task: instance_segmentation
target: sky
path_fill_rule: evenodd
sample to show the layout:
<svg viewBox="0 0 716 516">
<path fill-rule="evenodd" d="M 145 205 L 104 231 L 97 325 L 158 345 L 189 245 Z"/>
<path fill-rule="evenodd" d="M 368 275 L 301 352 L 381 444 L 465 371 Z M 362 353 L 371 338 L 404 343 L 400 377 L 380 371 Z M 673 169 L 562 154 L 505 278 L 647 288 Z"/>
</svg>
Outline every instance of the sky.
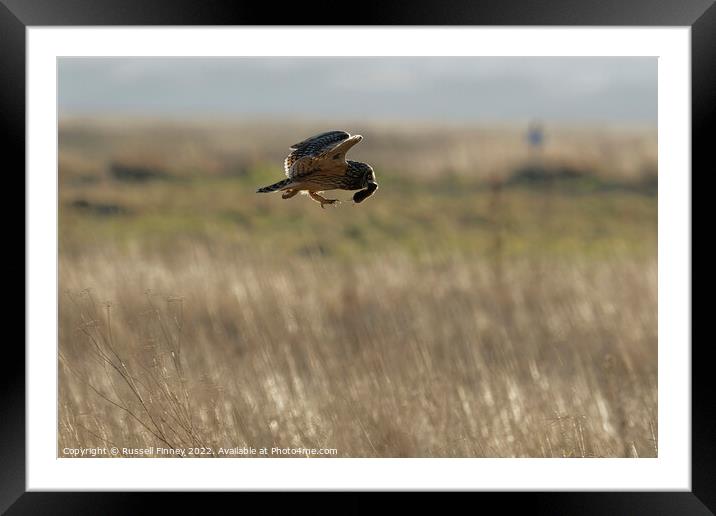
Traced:
<svg viewBox="0 0 716 516">
<path fill-rule="evenodd" d="M 61 115 L 134 115 L 149 116 L 238 117 L 341 118 L 383 120 L 427 120 L 466 122 L 544 120 L 574 122 L 618 122 L 657 123 L 657 59 L 653 57 L 282 57 L 189 58 L 133 57 L 129 58 L 58 58 L 58 101 Z"/>
</svg>

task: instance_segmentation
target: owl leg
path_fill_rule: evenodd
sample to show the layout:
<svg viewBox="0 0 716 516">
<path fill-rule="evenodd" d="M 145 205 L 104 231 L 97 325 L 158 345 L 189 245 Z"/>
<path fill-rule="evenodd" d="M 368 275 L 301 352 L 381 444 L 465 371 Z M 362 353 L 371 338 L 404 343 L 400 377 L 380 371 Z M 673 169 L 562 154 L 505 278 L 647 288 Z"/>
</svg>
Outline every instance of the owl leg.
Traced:
<svg viewBox="0 0 716 516">
<path fill-rule="evenodd" d="M 327 204 L 331 205 L 333 204 L 340 203 L 340 201 L 336 199 L 327 199 L 318 194 L 314 192 L 309 192 L 309 196 L 315 201 L 321 204 L 321 208 L 324 208 L 324 205 Z"/>
<path fill-rule="evenodd" d="M 282 198 L 284 199 L 288 199 L 298 194 L 299 192 L 299 190 L 287 190 L 283 193 L 282 194 Z"/>
</svg>

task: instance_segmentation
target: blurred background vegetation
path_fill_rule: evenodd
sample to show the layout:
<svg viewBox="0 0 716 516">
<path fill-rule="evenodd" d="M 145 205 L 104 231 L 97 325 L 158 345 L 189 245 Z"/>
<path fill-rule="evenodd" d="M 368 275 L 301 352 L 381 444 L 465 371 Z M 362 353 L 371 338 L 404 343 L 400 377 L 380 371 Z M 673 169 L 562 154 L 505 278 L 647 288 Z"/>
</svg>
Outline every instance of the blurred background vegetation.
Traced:
<svg viewBox="0 0 716 516">
<path fill-rule="evenodd" d="M 367 209 L 347 203 L 326 214 L 301 196 L 285 202 L 276 196 L 254 194 L 256 188 L 283 178 L 282 162 L 292 141 L 334 127 L 323 124 L 246 124 L 142 121 L 114 122 L 65 119 L 60 126 L 60 160 L 61 244 L 63 252 L 109 245 L 126 246 L 138 239 L 150 247 L 203 241 L 298 254 L 315 253 L 345 258 L 357 252 L 399 248 L 411 253 L 467 251 L 488 254 L 494 251 L 496 232 L 501 236 L 504 255 L 565 253 L 595 255 L 626 250 L 644 255 L 656 250 L 656 131 L 640 128 L 553 128 L 546 146 L 530 155 L 523 127 L 488 128 L 349 124 L 351 132 L 365 135 L 367 140 L 352 152 L 351 158 L 372 164 L 381 183 L 380 193 Z M 350 201 L 349 192 L 337 196 Z"/>
</svg>

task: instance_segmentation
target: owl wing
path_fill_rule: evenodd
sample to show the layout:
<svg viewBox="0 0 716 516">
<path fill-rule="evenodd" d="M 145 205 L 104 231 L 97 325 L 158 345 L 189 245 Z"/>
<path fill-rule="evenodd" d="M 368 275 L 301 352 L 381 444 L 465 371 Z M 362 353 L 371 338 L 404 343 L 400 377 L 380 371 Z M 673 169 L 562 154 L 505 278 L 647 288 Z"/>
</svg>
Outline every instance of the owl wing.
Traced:
<svg viewBox="0 0 716 516">
<path fill-rule="evenodd" d="M 285 174 L 291 179 L 304 175 L 321 167 L 327 171 L 345 171 L 345 166 L 334 166 L 340 164 L 345 165 L 345 153 L 363 138 L 359 135 L 353 136 L 344 131 L 330 131 L 312 137 L 291 146 L 292 151 L 284 162 Z M 323 167 L 320 165 L 329 165 Z"/>
</svg>

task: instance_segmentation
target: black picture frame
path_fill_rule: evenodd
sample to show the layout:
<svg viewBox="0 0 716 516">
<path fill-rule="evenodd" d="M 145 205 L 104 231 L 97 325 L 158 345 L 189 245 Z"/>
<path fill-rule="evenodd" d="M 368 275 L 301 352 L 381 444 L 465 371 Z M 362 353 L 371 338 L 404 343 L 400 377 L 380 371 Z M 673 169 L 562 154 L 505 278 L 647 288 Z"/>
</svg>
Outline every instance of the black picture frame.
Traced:
<svg viewBox="0 0 716 516">
<path fill-rule="evenodd" d="M 716 13 L 713 0 L 676 0 L 619 2 L 615 0 L 543 0 L 539 2 L 512 0 L 471 1 L 375 2 L 341 12 L 334 3 L 289 3 L 278 8 L 267 3 L 203 0 L 0 0 L 0 123 L 4 124 L 5 164 L 13 162 L 15 170 L 25 170 L 25 106 L 26 28 L 31 26 L 142 25 L 410 25 L 691 26 L 692 53 L 692 168 L 705 166 L 713 147 L 706 134 L 713 134 L 716 105 Z M 714 385 L 710 362 L 706 359 L 708 342 L 692 345 L 692 492 L 631 492 L 481 493 L 499 503 L 500 511 L 521 508 L 537 514 L 712 514 L 716 509 L 716 427 L 712 394 Z M 114 493 L 25 492 L 25 355 L 17 339 L 9 339 L 4 347 L 5 371 L 0 375 L 3 417 L 0 452 L 0 511 L 10 514 L 131 514 L 146 509 L 146 493 Z M 192 509 L 186 494 L 154 494 L 165 510 Z M 350 503 L 342 502 L 342 512 L 359 509 L 362 503 L 353 495 Z"/>
</svg>

